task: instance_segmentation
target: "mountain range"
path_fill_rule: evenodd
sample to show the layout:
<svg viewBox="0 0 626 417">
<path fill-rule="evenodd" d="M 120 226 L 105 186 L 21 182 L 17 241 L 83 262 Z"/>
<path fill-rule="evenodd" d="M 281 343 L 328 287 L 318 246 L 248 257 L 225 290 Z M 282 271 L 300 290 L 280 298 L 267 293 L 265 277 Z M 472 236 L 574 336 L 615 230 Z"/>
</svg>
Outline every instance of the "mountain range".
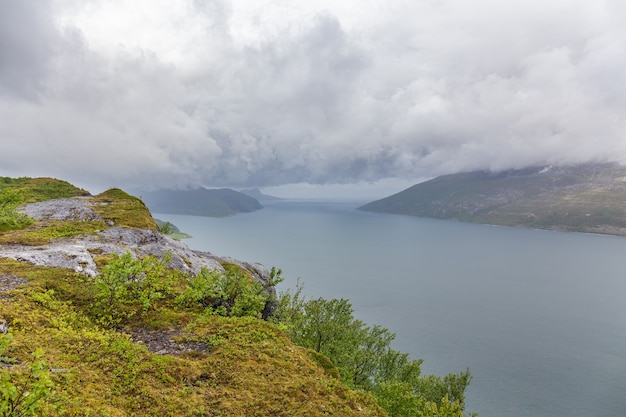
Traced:
<svg viewBox="0 0 626 417">
<path fill-rule="evenodd" d="M 213 189 L 199 188 L 188 190 L 171 190 L 143 191 L 138 193 L 143 201 L 153 213 L 161 213 L 219 217 L 230 216 L 239 213 L 252 212 L 264 208 L 257 199 L 243 193 L 226 188 L 220 189 Z"/>
<path fill-rule="evenodd" d="M 478 171 L 445 175 L 415 185 L 394 195 L 360 206 L 359 210 L 455 220 L 467 222 L 566 231 L 626 235 L 626 167 L 613 163 L 594 163 L 571 166 L 545 166 L 497 172 Z"/>
</svg>

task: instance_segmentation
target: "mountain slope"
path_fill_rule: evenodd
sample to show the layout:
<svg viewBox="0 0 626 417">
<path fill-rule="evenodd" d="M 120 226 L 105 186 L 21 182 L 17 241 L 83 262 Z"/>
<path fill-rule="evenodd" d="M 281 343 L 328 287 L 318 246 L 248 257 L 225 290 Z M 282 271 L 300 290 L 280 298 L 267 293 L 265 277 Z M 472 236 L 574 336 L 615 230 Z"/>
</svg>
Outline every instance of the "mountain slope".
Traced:
<svg viewBox="0 0 626 417">
<path fill-rule="evenodd" d="M 83 416 L 260 416 L 386 416 L 370 394 L 350 390 L 318 362 L 312 351 L 293 344 L 280 327 L 256 317 L 224 317 L 206 312 L 198 305 L 189 306 L 179 299 L 202 273 L 202 267 L 244 274 L 241 285 L 254 281 L 262 283 L 270 274 L 262 265 L 251 264 L 196 251 L 160 233 L 147 207 L 137 198 L 116 189 L 95 196 L 53 180 L 41 185 L 38 180 L 0 180 L 0 271 L 0 415 Z M 25 410 L 33 399 L 36 412 L 23 414 L 7 409 L 5 398 Z M 147 259 L 146 268 L 138 271 L 131 259 Z M 128 259 L 114 255 L 128 251 Z M 150 261 L 151 257 L 162 259 L 163 264 Z M 28 187 L 37 184 L 36 194 Z M 114 311 L 115 317 L 101 314 Z"/>
<path fill-rule="evenodd" d="M 243 213 L 255 211 L 264 207 L 254 198 L 245 194 L 229 189 L 210 189 L 200 188 L 193 190 L 162 190 L 150 192 L 141 192 L 141 198 L 153 213 L 162 213 L 192 215 L 215 217 L 221 217 L 233 215 L 237 213 Z"/>
<path fill-rule="evenodd" d="M 399 193 L 361 206 L 359 210 L 438 218 L 497 225 L 514 226 L 569 231 L 626 235 L 626 168 L 615 164 L 587 164 L 567 167 L 541 167 L 495 173 L 480 171 L 442 176 L 413 186 Z"/>
</svg>

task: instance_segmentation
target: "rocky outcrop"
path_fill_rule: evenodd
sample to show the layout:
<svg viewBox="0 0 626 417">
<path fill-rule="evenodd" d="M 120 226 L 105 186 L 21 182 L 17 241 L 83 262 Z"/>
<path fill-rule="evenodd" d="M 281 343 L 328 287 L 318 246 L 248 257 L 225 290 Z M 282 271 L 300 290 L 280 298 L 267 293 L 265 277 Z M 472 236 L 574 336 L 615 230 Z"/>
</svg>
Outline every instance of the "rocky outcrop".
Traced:
<svg viewBox="0 0 626 417">
<path fill-rule="evenodd" d="M 168 254 L 172 257 L 169 266 L 195 276 L 204 268 L 215 270 L 224 270 L 223 263 L 236 264 L 245 270 L 269 291 L 274 291 L 270 284 L 270 274 L 267 268 L 261 264 L 244 262 L 231 258 L 218 257 L 208 252 L 196 251 L 158 231 L 123 227 L 110 227 L 96 233 L 54 240 L 48 244 L 39 246 L 13 245 L 3 245 L 0 249 L 0 256 L 41 266 L 67 268 L 91 277 L 96 276 L 99 272 L 95 261 L 98 256 L 129 252 L 136 256 L 151 256 L 162 257 Z M 23 213 L 37 220 L 80 220 L 85 221 L 104 220 L 90 208 L 95 204 L 91 199 L 82 197 L 51 200 L 27 205 L 22 208 Z"/>
<path fill-rule="evenodd" d="M 28 204 L 22 207 L 20 211 L 30 217 L 39 220 L 78 220 L 85 221 L 104 220 L 90 208 L 95 204 L 89 197 L 75 197 L 73 198 L 62 198 L 36 203 Z"/>
</svg>

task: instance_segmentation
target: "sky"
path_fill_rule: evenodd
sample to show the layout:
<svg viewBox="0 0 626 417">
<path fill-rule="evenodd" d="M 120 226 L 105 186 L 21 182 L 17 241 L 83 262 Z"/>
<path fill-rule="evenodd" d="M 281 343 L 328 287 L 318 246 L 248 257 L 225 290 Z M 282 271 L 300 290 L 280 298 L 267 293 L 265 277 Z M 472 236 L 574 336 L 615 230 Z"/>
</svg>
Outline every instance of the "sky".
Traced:
<svg viewBox="0 0 626 417">
<path fill-rule="evenodd" d="M 64 179 L 93 192 L 113 187 L 198 187 L 262 188 L 278 195 L 346 195 L 382 197 L 434 176 L 477 169 L 500 170 L 539 165 L 560 165 L 594 161 L 626 161 L 626 13 L 626 2 L 619 0 L 141 0 L 0 0 L 0 176 L 43 176 Z"/>
</svg>

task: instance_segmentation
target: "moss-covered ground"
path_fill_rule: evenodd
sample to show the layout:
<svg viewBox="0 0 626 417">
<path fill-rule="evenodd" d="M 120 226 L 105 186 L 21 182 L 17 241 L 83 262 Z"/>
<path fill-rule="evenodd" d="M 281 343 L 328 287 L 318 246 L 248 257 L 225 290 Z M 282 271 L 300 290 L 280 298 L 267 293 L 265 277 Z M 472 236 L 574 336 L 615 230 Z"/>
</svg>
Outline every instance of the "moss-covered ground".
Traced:
<svg viewBox="0 0 626 417">
<path fill-rule="evenodd" d="M 0 372 L 19 382 L 20 366 L 29 363 L 35 350 L 41 349 L 53 384 L 49 396 L 42 401 L 35 415 L 49 416 L 298 416 L 386 416 L 370 394 L 348 389 L 337 377 L 337 370 L 322 357 L 292 343 L 279 326 L 254 317 L 224 317 L 207 314 L 200 309 L 183 309 L 171 297 L 160 299 L 144 314 L 138 314 L 116 326 L 99 326 L 94 314 L 94 279 L 63 269 L 36 266 L 0 257 L 0 277 L 27 279 L 26 283 L 0 294 L 0 323 L 6 323 L 13 340 L 3 353 Z M 119 226 L 157 229 L 152 216 L 140 200 L 121 191 L 114 189 L 93 198 L 95 211 L 106 221 L 88 222 L 34 222 L 0 233 L 0 243 L 44 244 L 51 239 L 90 233 L 108 226 L 107 219 Z M 33 179 L 0 179 L 0 188 L 21 190 L 24 203 L 60 197 L 86 196 L 86 192 L 56 181 Z M 144 344 L 133 341 L 129 332 L 142 328 L 157 331 L 178 329 L 180 342 L 199 342 L 208 349 L 176 355 L 152 353 Z M 172 292 L 179 290 L 183 281 L 174 274 L 170 287 Z"/>
<path fill-rule="evenodd" d="M 294 345 L 280 329 L 272 324 L 253 317 L 237 318 L 171 310 L 164 304 L 159 305 L 156 312 L 131 322 L 133 327 L 144 326 L 152 328 L 176 326 L 182 330 L 181 342 L 200 341 L 210 348 L 208 352 L 191 352 L 179 356 L 152 354 L 143 344 L 134 343 L 122 329 L 106 329 L 95 325 L 89 314 L 92 286 L 90 279 L 67 270 L 38 267 L 0 258 L 0 274 L 29 279 L 26 285 L 1 295 L 0 318 L 8 323 L 13 339 L 5 355 L 21 362 L 28 362 L 33 351 L 38 348 L 45 350 L 43 358 L 52 370 L 53 392 L 43 405 L 40 415 L 55 416 L 301 416 L 359 416 L 384 415 L 369 395 L 349 390 L 335 377 L 311 360 L 309 350 Z"/>
<path fill-rule="evenodd" d="M 111 189 L 96 196 L 91 196 L 88 192 L 77 188 L 63 181 L 47 178 L 24 178 L 14 179 L 3 177 L 0 180 L 0 198 L 4 192 L 9 194 L 18 200 L 19 205 L 36 202 L 40 202 L 57 198 L 84 197 L 88 202 L 95 213 L 100 216 L 102 220 L 89 221 L 73 220 L 64 221 L 23 219 L 16 209 L 5 210 L 5 221 L 0 223 L 0 240 L 0 244 L 42 245 L 49 243 L 52 239 L 63 238 L 97 232 L 111 226 L 140 228 L 157 231 L 158 227 L 149 210 L 141 200 L 119 189 Z"/>
</svg>

